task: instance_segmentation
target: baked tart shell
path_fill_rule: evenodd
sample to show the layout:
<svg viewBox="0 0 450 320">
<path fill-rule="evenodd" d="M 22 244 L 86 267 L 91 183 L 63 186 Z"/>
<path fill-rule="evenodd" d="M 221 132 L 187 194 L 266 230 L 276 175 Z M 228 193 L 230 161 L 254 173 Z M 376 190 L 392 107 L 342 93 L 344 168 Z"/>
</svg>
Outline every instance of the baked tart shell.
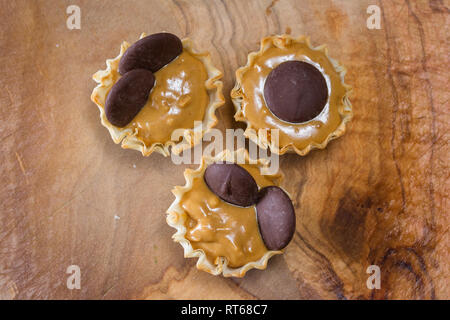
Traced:
<svg viewBox="0 0 450 320">
<path fill-rule="evenodd" d="M 185 128 L 182 141 L 175 141 L 171 140 L 164 142 L 155 142 L 148 146 L 138 135 L 137 129 L 125 128 L 116 127 L 110 123 L 106 117 L 105 110 L 106 98 L 110 90 L 120 77 L 118 70 L 119 63 L 126 50 L 130 47 L 129 43 L 125 41 L 121 44 L 120 52 L 118 56 L 112 59 L 106 59 L 107 68 L 96 72 L 93 76 L 93 80 L 98 83 L 91 95 L 91 99 L 97 106 L 100 112 L 100 119 L 103 126 L 107 128 L 114 142 L 117 144 L 121 143 L 122 148 L 127 149 L 133 149 L 141 152 L 143 156 L 148 156 L 155 151 L 165 156 L 169 156 L 171 151 L 176 154 L 180 154 L 183 150 L 188 149 L 201 142 L 204 135 L 217 124 L 218 120 L 215 114 L 216 109 L 223 105 L 225 101 L 222 91 L 223 84 L 220 80 L 223 76 L 222 72 L 213 66 L 210 54 L 206 52 L 201 53 L 196 51 L 191 40 L 187 38 L 182 40 L 183 49 L 202 62 L 206 70 L 208 77 L 205 83 L 205 87 L 209 97 L 209 102 L 205 109 L 204 117 L 201 121 L 201 128 L 199 124 L 192 128 Z M 142 32 L 140 39 L 144 38 L 146 34 Z"/>
<path fill-rule="evenodd" d="M 352 106 L 349 100 L 349 95 L 352 89 L 349 85 L 345 84 L 344 78 L 347 70 L 335 60 L 329 57 L 326 45 L 322 45 L 315 47 L 311 46 L 309 37 L 301 36 L 295 39 L 289 35 L 275 35 L 261 39 L 259 51 L 248 54 L 247 64 L 236 71 L 236 83 L 230 94 L 236 111 L 234 116 L 235 120 L 245 122 L 247 125 L 244 135 L 262 148 L 270 148 L 271 152 L 281 155 L 285 153 L 296 153 L 303 156 L 313 149 L 323 149 L 327 146 L 328 142 L 341 136 L 346 132 L 346 125 L 353 117 Z M 305 145 L 299 146 L 293 141 L 283 145 L 270 140 L 270 135 L 258 135 L 258 128 L 245 116 L 244 111 L 245 104 L 248 103 L 246 96 L 242 87 L 247 72 L 254 67 L 258 58 L 264 57 L 265 53 L 272 48 L 287 49 L 293 44 L 299 44 L 319 55 L 323 56 L 331 65 L 333 70 L 328 70 L 324 67 L 325 72 L 334 72 L 337 74 L 344 92 L 338 104 L 329 107 L 336 108 L 340 118 L 338 126 L 327 134 L 325 138 L 320 141 L 310 141 Z M 288 124 L 295 128 L 296 123 Z M 277 121 L 281 121 L 272 114 L 272 116 Z M 266 104 L 267 113 L 271 113 Z M 280 135 L 283 134 L 280 130 Z"/>
<path fill-rule="evenodd" d="M 235 162 L 238 157 L 243 157 L 248 164 L 249 158 L 248 152 L 244 149 L 239 149 L 234 152 L 225 150 L 216 156 L 212 157 L 202 157 L 201 164 L 196 170 L 186 169 L 184 173 L 186 184 L 183 186 L 176 186 L 172 191 L 175 197 L 174 201 L 168 209 L 166 221 L 168 225 L 176 229 L 176 233 L 172 236 L 173 240 L 178 243 L 184 248 L 184 258 L 198 258 L 196 266 L 199 270 L 205 271 L 213 275 L 222 275 L 226 277 L 243 277 L 247 271 L 254 268 L 262 270 L 266 268 L 269 259 L 274 255 L 283 253 L 280 251 L 274 251 L 268 250 L 261 258 L 256 261 L 249 262 L 239 267 L 229 267 L 226 257 L 219 257 L 214 261 L 210 261 L 205 253 L 202 249 L 194 249 L 190 242 L 186 237 L 187 228 L 186 227 L 187 214 L 181 206 L 181 201 L 184 195 L 193 188 L 193 183 L 195 178 L 202 178 L 206 168 L 209 164 L 220 161 Z M 276 174 L 271 176 L 274 180 L 275 184 L 278 186 L 282 178 L 281 174 Z M 268 164 L 263 160 L 253 160 L 259 167 L 264 169 Z"/>
</svg>

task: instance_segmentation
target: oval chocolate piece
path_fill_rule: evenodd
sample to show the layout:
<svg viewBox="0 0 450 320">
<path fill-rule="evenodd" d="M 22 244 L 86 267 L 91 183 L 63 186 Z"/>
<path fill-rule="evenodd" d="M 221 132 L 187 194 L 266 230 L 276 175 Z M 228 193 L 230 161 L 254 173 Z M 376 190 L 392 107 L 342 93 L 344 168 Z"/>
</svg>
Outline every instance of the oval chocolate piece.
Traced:
<svg viewBox="0 0 450 320">
<path fill-rule="evenodd" d="M 290 242 L 294 234 L 296 221 L 294 207 L 289 197 L 281 188 L 274 186 L 269 186 L 260 190 L 257 204 L 256 205 L 257 216 L 259 228 L 262 238 L 266 246 L 270 250 L 281 250 Z"/>
<path fill-rule="evenodd" d="M 123 127 L 133 120 L 133 119 L 147 102 L 150 93 L 155 83 L 155 78 L 152 72 L 144 69 L 136 69 L 126 73 L 116 82 L 111 89 L 106 99 L 105 110 L 106 116 L 109 122 L 114 125 L 119 127 Z"/>
<path fill-rule="evenodd" d="M 183 48 L 181 40 L 176 36 L 170 33 L 158 33 L 142 38 L 128 48 L 121 59 L 119 65 L 119 72 L 123 75 L 133 69 L 146 69 L 155 72 L 173 60 L 182 52 Z"/>
<path fill-rule="evenodd" d="M 204 180 L 213 193 L 214 193 L 223 200 L 232 204 L 245 207 L 255 204 L 258 196 L 258 187 L 254 179 L 247 170 L 236 164 L 232 163 L 214 163 L 207 167 L 204 174 Z"/>
<path fill-rule="evenodd" d="M 272 70 L 265 81 L 264 90 L 264 97 L 267 105 L 273 114 L 282 120 L 293 123 L 299 123 L 311 120 L 321 113 L 328 99 L 328 89 L 325 79 L 319 70 L 311 64 L 300 61 L 287 61 L 282 63 Z"/>
</svg>

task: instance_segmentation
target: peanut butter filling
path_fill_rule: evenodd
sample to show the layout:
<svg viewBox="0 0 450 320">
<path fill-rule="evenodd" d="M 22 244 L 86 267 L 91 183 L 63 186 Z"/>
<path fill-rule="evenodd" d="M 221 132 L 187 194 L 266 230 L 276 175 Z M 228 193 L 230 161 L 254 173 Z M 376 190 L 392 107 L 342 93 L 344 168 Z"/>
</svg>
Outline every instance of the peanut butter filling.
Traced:
<svg viewBox="0 0 450 320">
<path fill-rule="evenodd" d="M 342 124 L 342 116 L 339 111 L 342 106 L 344 97 L 348 90 L 343 83 L 341 76 L 336 70 L 332 63 L 322 51 L 312 49 L 305 43 L 286 40 L 282 46 L 274 45 L 255 57 L 254 61 L 245 72 L 241 74 L 241 86 L 239 94 L 243 95 L 242 110 L 242 117 L 256 130 L 264 128 L 279 129 L 279 148 L 292 144 L 298 149 L 302 149 L 313 143 L 321 144 L 333 132 Z M 264 86 L 266 78 L 273 69 L 284 61 L 296 60 L 311 63 L 322 73 L 326 81 L 328 89 L 328 101 L 321 113 L 315 118 L 309 121 L 301 123 L 290 123 L 277 118 L 266 105 L 264 97 Z M 231 95 L 235 97 L 236 92 Z"/>
<path fill-rule="evenodd" d="M 177 58 L 155 73 L 155 85 L 152 90 L 146 104 L 135 117 L 126 127 L 137 131 L 137 135 L 148 147 L 153 143 L 164 143 L 170 140 L 172 131 L 178 128 L 192 128 L 194 125 L 194 121 L 202 121 L 209 102 L 209 98 L 205 84 L 208 77 L 207 71 L 203 63 L 187 50 L 184 50 Z"/>
<path fill-rule="evenodd" d="M 211 263 L 217 263 L 218 257 L 224 257 L 228 262 L 228 266 L 236 268 L 260 259 L 268 250 L 265 246 L 259 231 L 255 206 L 245 208 L 230 204 L 222 200 L 209 189 L 202 176 L 194 179 L 192 189 L 185 194 L 181 200 L 180 204 L 187 216 L 185 224 L 186 230 L 186 237 L 194 249 L 202 249 Z M 253 176 L 259 188 L 276 184 L 269 177 L 261 175 L 257 166 L 249 165 L 241 165 Z"/>
</svg>

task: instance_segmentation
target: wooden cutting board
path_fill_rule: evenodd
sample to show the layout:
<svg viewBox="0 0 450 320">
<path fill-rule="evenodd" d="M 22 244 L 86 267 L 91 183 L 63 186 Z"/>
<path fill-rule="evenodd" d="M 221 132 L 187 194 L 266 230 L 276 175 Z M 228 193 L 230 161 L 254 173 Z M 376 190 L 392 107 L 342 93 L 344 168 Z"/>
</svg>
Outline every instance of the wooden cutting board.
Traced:
<svg viewBox="0 0 450 320">
<path fill-rule="evenodd" d="M 450 299 L 449 247 L 449 90 L 449 1 L 445 0 L 340 0 L 182 1 L 96 1 L 21 1 L 3 2 L 0 17 L 0 121 L 2 189 L 0 195 L 0 298 L 65 299 L 165 298 L 188 299 L 378 299 Z M 348 68 L 346 82 L 353 86 L 354 117 L 345 136 L 331 143 L 325 150 L 311 152 L 308 156 L 284 155 L 281 159 L 282 172 L 289 177 L 282 183 L 294 198 L 298 229 L 284 255 L 272 258 L 266 271 L 251 270 L 243 279 L 216 277 L 197 270 L 193 259 L 184 259 L 182 247 L 170 240 L 174 230 L 165 223 L 166 210 L 174 198 L 169 190 L 184 183 L 183 172 L 186 166 L 177 166 L 157 153 L 145 158 L 137 152 L 116 146 L 100 122 L 98 109 L 89 99 L 95 85 L 91 75 L 105 66 L 105 59 L 117 56 L 122 40 L 134 42 L 142 32 L 150 33 L 165 31 L 192 38 L 199 49 L 210 51 L 214 64 L 224 72 L 224 91 L 228 102 L 218 113 L 221 129 L 235 127 L 229 93 L 234 84 L 234 71 L 245 63 L 248 52 L 257 50 L 262 37 L 272 34 L 310 35 L 313 45 L 328 44 L 330 55 Z M 68 30 L 66 9 L 73 3 L 81 9 L 81 29 Z M 366 287 L 369 265 L 380 266 L 382 288 L 371 290 Z M 69 265 L 80 266 L 82 288 L 70 290 L 66 285 Z M 368 8 L 372 3 L 380 7 L 380 29 L 367 29 Z"/>
</svg>

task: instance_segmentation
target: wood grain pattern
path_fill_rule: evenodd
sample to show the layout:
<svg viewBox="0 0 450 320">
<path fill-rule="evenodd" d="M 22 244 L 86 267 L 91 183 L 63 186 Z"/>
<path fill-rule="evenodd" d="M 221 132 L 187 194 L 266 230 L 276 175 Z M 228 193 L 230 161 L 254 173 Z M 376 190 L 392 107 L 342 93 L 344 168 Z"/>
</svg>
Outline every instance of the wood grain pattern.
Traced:
<svg viewBox="0 0 450 320">
<path fill-rule="evenodd" d="M 2 189 L 0 193 L 0 298 L 33 299 L 193 298 L 280 299 L 450 299 L 449 244 L 449 92 L 449 0 L 320 1 L 309 0 L 139 1 L 4 1 L 0 15 L 0 85 L 0 124 Z M 355 88 L 352 97 L 355 115 L 346 135 L 330 144 L 326 150 L 312 152 L 308 156 L 284 155 L 281 160 L 282 171 L 288 176 L 283 185 L 294 197 L 297 217 L 297 232 L 284 255 L 272 258 L 266 271 L 251 270 L 244 279 L 225 279 L 197 271 L 194 260 L 184 260 L 181 247 L 170 240 L 174 231 L 165 223 L 165 211 L 172 201 L 171 188 L 184 182 L 184 168 L 157 154 L 145 159 L 140 154 L 115 145 L 99 122 L 97 108 L 89 99 L 94 84 L 90 76 L 105 65 L 105 59 L 117 55 L 122 40 L 135 41 L 141 32 L 154 33 L 162 30 L 192 38 L 199 48 L 210 51 L 215 65 L 224 71 L 224 89 L 228 103 L 218 114 L 222 128 L 240 126 L 231 120 L 234 112 L 228 95 L 234 83 L 234 71 L 246 62 L 248 52 L 257 50 L 260 38 L 270 34 L 288 33 L 310 35 L 314 45 L 328 43 L 330 55 L 348 68 L 347 82 Z M 82 14 L 81 30 L 67 30 L 65 8 L 70 4 L 79 4 Z M 67 290 L 65 269 L 72 264 L 79 265 L 82 273 L 81 290 Z M 366 268 L 372 264 L 379 265 L 382 273 L 381 290 L 368 290 Z M 376 3 L 381 9 L 381 30 L 366 29 L 367 7 Z"/>
</svg>

